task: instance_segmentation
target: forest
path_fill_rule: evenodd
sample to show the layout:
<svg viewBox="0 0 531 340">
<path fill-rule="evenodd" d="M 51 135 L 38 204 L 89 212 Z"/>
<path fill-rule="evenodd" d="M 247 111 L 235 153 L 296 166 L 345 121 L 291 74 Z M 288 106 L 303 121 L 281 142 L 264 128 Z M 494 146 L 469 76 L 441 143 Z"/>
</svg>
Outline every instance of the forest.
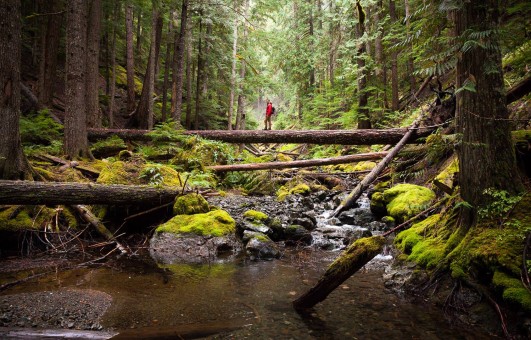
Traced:
<svg viewBox="0 0 531 340">
<path fill-rule="evenodd" d="M 384 0 L 4 0 L 0 1 L 0 311 L 0 338 L 70 337 L 91 339 L 124 338 L 317 338 L 402 337 L 493 338 L 525 339 L 531 336 L 531 38 L 531 3 L 524 0 Z M 371 323 L 358 321 L 371 314 Z"/>
</svg>

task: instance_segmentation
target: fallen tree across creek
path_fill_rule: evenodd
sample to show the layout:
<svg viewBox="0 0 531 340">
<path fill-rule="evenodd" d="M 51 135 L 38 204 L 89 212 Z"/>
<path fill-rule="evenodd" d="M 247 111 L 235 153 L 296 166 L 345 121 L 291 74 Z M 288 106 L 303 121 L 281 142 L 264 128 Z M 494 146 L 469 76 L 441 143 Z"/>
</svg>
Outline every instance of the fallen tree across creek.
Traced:
<svg viewBox="0 0 531 340">
<path fill-rule="evenodd" d="M 208 130 L 177 131 L 185 135 L 196 135 L 206 139 L 218 140 L 229 143 L 300 143 L 323 144 L 361 145 L 392 144 L 397 143 L 408 130 L 407 128 L 398 128 L 394 129 L 323 130 Z M 151 141 L 153 138 L 148 130 L 106 129 L 88 129 L 88 137 L 90 141 L 95 141 L 115 136 L 125 140 Z M 421 128 L 415 131 L 407 142 L 414 143 L 417 138 L 428 136 L 433 130 L 433 128 Z M 171 140 L 170 136 L 165 140 Z"/>
<path fill-rule="evenodd" d="M 0 204 L 41 205 L 39 204 L 52 205 L 96 204 L 115 205 L 135 205 L 148 204 L 157 205 L 171 202 L 179 195 L 183 192 L 182 188 L 158 188 L 147 186 L 113 185 L 108 185 L 88 183 L 43 182 L 21 181 L 14 181 L 0 180 Z"/>
<path fill-rule="evenodd" d="M 218 165 L 212 166 L 208 166 L 207 169 L 217 172 L 236 171 L 248 171 L 261 170 L 276 169 L 295 168 L 316 166 L 340 164 L 380 159 L 384 157 L 389 153 L 386 152 L 376 152 L 372 153 L 367 153 L 343 156 L 319 159 L 290 161 L 286 162 L 270 162 L 246 164 Z"/>
</svg>

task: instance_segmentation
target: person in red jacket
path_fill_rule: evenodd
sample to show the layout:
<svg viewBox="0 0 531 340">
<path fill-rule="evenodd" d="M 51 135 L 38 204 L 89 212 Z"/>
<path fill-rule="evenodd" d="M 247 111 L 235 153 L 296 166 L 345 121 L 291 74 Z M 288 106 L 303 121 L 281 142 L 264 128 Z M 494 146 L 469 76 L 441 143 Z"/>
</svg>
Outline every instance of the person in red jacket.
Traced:
<svg viewBox="0 0 531 340">
<path fill-rule="evenodd" d="M 264 122 L 265 127 L 264 130 L 271 130 L 271 116 L 273 113 L 273 109 L 272 102 L 268 99 L 267 98 L 266 116 Z"/>
</svg>

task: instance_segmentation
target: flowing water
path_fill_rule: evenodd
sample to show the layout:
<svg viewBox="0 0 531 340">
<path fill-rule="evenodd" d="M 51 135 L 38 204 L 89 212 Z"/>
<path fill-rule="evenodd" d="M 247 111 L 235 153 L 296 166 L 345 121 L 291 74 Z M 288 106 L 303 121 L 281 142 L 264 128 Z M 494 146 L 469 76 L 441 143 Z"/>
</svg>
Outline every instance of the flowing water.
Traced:
<svg viewBox="0 0 531 340">
<path fill-rule="evenodd" d="M 113 302 L 103 317 L 102 326 L 121 332 L 124 338 L 165 338 L 172 334 L 184 334 L 184 329 L 195 336 L 210 334 L 198 331 L 210 330 L 211 337 L 219 339 L 487 339 L 488 334 L 449 322 L 441 310 L 409 302 L 384 287 L 381 269 L 361 270 L 346 281 L 310 313 L 303 315 L 298 313 L 292 308 L 291 301 L 310 288 L 340 252 L 292 248 L 287 250 L 281 259 L 272 261 L 250 261 L 244 257 L 232 262 L 197 265 L 180 264 L 166 265 L 157 265 L 147 257 L 125 260 L 121 260 L 120 266 L 73 270 L 60 274 L 53 280 L 42 282 L 32 289 L 47 290 L 62 288 L 92 289 L 106 292 L 112 296 Z M 320 227 L 332 227 L 324 214 L 319 220 Z M 379 256 L 371 262 L 388 261 L 388 256 Z"/>
</svg>

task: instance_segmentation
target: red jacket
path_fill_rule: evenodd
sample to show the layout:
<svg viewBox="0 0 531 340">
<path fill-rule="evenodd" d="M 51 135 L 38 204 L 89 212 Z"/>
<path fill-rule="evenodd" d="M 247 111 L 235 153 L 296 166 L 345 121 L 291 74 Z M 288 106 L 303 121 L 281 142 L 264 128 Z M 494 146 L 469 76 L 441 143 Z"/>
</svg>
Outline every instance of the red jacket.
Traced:
<svg viewBox="0 0 531 340">
<path fill-rule="evenodd" d="M 272 113 L 272 103 L 270 103 L 267 105 L 266 112 L 266 116 L 270 116 Z"/>
</svg>

